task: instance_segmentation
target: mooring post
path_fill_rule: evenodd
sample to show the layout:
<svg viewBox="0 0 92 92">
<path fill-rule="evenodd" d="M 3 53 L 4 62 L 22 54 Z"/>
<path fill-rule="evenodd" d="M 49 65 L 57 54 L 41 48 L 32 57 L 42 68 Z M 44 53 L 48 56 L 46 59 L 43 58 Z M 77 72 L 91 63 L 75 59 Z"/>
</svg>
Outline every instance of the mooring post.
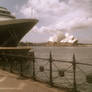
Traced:
<svg viewBox="0 0 92 92">
<path fill-rule="evenodd" d="M 33 51 L 33 58 L 32 56 L 33 60 L 33 79 L 36 80 L 35 69 L 35 56 Z"/>
<path fill-rule="evenodd" d="M 76 63 L 75 54 L 73 54 L 73 63 L 72 61 L 73 69 L 73 92 L 77 92 L 77 88 L 76 81 Z"/>
<path fill-rule="evenodd" d="M 53 59 L 52 61 L 52 55 L 50 51 L 50 57 L 49 61 L 50 65 L 50 85 L 53 86 L 53 82 L 52 71 L 53 73 L 52 68 L 52 63 Z"/>
</svg>

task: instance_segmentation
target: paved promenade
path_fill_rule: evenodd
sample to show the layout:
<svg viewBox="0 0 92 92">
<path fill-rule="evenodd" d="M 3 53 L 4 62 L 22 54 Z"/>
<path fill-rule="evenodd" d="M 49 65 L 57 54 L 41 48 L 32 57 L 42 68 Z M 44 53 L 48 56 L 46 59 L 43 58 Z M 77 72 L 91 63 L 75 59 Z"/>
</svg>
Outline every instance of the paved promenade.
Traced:
<svg viewBox="0 0 92 92">
<path fill-rule="evenodd" d="M 0 92 L 66 92 L 55 88 L 53 88 L 49 87 L 49 85 L 37 82 L 34 81 L 30 79 L 22 80 L 24 79 L 19 79 L 17 75 L 12 74 L 5 71 L 0 70 Z"/>
</svg>

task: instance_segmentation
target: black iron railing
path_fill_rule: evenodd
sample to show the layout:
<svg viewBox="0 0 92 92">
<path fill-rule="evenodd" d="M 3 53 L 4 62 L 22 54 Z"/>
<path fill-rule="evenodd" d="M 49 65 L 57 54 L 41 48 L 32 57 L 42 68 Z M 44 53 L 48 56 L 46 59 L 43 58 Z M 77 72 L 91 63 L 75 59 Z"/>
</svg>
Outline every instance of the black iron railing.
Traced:
<svg viewBox="0 0 92 92">
<path fill-rule="evenodd" d="M 89 74 L 85 71 L 86 70 L 82 68 L 83 66 L 90 67 L 90 71 L 92 68 L 92 64 L 76 62 L 75 54 L 74 53 L 71 61 L 59 60 L 57 60 L 53 59 L 51 52 L 50 51 L 50 55 L 49 58 L 41 58 L 35 57 L 34 52 L 31 52 L 31 53 L 24 55 L 21 54 L 21 53 L 17 55 L 16 54 L 8 53 L 0 53 L 0 66 L 3 70 L 7 70 L 13 73 L 16 73 L 23 77 L 27 77 L 32 78 L 35 80 L 43 82 L 46 82 L 52 86 L 63 88 L 71 89 L 74 92 L 78 92 L 80 90 L 84 91 L 85 92 L 86 92 L 87 89 L 86 89 L 89 84 L 89 79 L 91 84 L 92 82 L 92 76 L 91 74 L 87 75 Z"/>
</svg>

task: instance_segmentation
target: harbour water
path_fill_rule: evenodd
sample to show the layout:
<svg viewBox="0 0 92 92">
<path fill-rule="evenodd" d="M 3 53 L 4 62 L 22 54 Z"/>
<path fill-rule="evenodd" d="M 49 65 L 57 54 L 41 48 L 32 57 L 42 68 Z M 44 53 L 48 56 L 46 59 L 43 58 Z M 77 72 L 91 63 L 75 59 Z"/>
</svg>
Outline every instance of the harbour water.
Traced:
<svg viewBox="0 0 92 92">
<path fill-rule="evenodd" d="M 53 52 L 52 53 L 54 59 L 60 59 L 71 60 L 72 58 L 73 53 L 74 53 L 76 57 L 76 61 L 79 62 L 87 63 L 92 64 L 92 47 L 44 47 L 36 46 L 38 47 L 33 47 L 35 54 L 36 57 L 40 57 L 47 58 L 49 57 L 49 52 Z"/>
<path fill-rule="evenodd" d="M 72 61 L 73 53 L 74 53 L 76 58 L 76 62 L 78 62 L 92 64 L 92 47 L 45 47 L 35 46 L 37 47 L 33 47 L 35 53 L 35 57 L 49 58 L 50 51 L 51 53 L 52 51 L 52 55 L 53 59 L 61 60 Z M 76 73 L 76 77 L 79 90 L 81 89 L 81 92 L 92 92 L 92 84 L 88 83 L 87 84 L 86 77 L 90 72 L 92 75 L 92 66 L 80 65 L 79 64 L 76 70 L 78 73 Z M 70 83 L 73 83 L 73 79 L 72 81 L 73 77 L 72 79 L 73 75 L 71 74 L 70 74 L 67 72 L 65 76 L 65 78 L 66 76 L 68 80 L 72 82 Z M 69 65 L 66 65 L 58 63 L 59 64 L 56 64 L 59 68 L 63 66 L 64 69 L 64 67 L 67 68 L 65 67 Z M 57 80 L 59 83 L 61 79 L 59 78 Z M 56 73 L 52 73 L 54 74 L 53 76 L 57 75 Z M 45 75 L 44 79 L 46 77 Z M 84 85 L 79 85 L 82 84 Z"/>
</svg>

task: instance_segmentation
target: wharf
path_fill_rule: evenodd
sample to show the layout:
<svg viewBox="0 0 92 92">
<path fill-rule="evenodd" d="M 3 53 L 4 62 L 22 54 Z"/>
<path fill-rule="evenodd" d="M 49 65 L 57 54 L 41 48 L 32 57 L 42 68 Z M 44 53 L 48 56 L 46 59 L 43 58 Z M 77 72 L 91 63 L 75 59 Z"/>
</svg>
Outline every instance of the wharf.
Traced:
<svg viewBox="0 0 92 92">
<path fill-rule="evenodd" d="M 27 75 L 30 69 L 29 68 L 29 67 L 31 64 L 34 53 L 32 52 L 33 51 L 29 52 L 31 49 L 31 47 L 0 47 L 0 69 L 2 69 L 8 71 L 12 73 L 16 73 L 21 75 L 19 76 L 22 76 Z"/>
<path fill-rule="evenodd" d="M 1 59 L 2 55 L 4 56 L 8 56 L 12 58 L 13 57 L 26 56 L 28 56 L 28 54 L 32 53 L 28 51 L 30 51 L 31 50 L 32 52 L 32 49 L 31 47 L 0 47 L 0 54 L 1 58 L 0 56 Z M 20 58 L 21 58 L 22 57 L 20 57 Z"/>
<path fill-rule="evenodd" d="M 30 50 L 31 48 L 32 47 L 27 47 L 23 46 L 25 47 L 0 47 L 0 51 L 5 50 Z"/>
</svg>

